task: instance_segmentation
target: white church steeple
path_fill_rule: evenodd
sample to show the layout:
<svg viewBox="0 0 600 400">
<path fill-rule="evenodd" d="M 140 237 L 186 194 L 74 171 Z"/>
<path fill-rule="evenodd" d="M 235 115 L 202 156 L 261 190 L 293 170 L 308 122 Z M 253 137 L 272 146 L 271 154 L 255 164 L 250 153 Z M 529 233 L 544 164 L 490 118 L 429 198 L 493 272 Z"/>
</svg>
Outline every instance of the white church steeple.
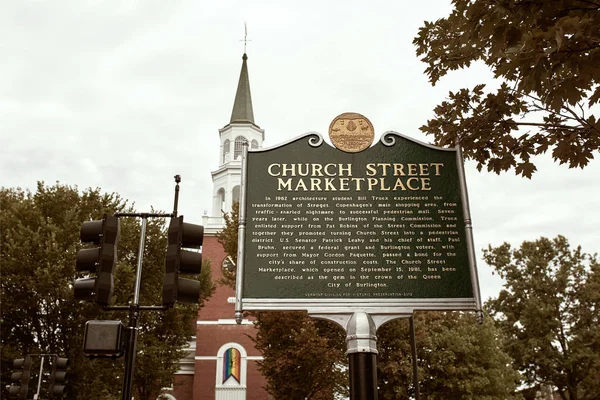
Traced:
<svg viewBox="0 0 600 400">
<path fill-rule="evenodd" d="M 248 56 L 244 53 L 242 59 L 243 60 L 236 94 L 232 111 L 230 122 L 219 130 L 220 139 L 219 160 L 219 168 L 212 172 L 213 188 L 213 201 L 211 214 L 203 216 L 203 224 L 206 234 L 214 234 L 221 230 L 224 226 L 223 212 L 231 212 L 233 202 L 239 201 L 241 177 L 241 156 L 244 142 L 248 143 L 251 148 L 261 148 L 264 140 L 264 130 L 255 124 L 251 96 L 247 63 Z"/>
</svg>

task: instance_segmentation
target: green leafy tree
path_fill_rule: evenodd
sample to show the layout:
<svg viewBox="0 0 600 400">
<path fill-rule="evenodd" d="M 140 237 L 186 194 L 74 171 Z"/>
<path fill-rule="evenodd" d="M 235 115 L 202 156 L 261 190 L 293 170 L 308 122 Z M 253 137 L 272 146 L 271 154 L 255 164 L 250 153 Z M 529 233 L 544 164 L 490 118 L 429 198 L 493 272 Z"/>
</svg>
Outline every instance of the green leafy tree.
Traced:
<svg viewBox="0 0 600 400">
<path fill-rule="evenodd" d="M 510 365 L 512 360 L 502 349 L 501 335 L 490 318 L 485 318 L 482 325 L 477 324 L 473 313 L 446 312 L 422 312 L 415 315 L 415 334 L 417 346 L 418 366 L 420 382 L 420 391 L 422 398 L 446 400 L 453 399 L 481 399 L 492 400 L 519 399 L 514 393 L 520 376 Z M 379 396 L 380 400 L 390 400 L 414 398 L 412 359 L 410 347 L 410 335 L 408 321 L 404 319 L 390 322 L 382 326 L 378 331 L 378 364 Z"/>
<path fill-rule="evenodd" d="M 515 367 L 524 373 L 526 384 L 531 386 L 546 384 L 554 386 L 563 400 L 597 400 L 600 388 L 600 268 L 596 256 L 583 253 L 580 247 L 572 249 L 565 237 L 559 236 L 553 239 L 541 238 L 535 241 L 526 241 L 516 250 L 506 243 L 496 248 L 489 247 L 484 254 L 485 261 L 495 269 L 505 281 L 504 288 L 496 299 L 490 300 L 487 305 L 500 328 L 504 331 L 508 339 L 504 348 L 513 357 Z"/>
<path fill-rule="evenodd" d="M 33 193 L 11 188 L 0 188 L 1 260 L 1 296 L 2 384 L 8 384 L 12 359 L 28 354 L 39 353 L 55 353 L 70 358 L 68 398 L 118 399 L 122 383 L 123 361 L 119 360 L 98 359 L 90 360 L 83 356 L 82 348 L 85 321 L 95 319 L 122 320 L 127 323 L 127 313 L 115 311 L 104 311 L 96 303 L 78 303 L 73 296 L 73 283 L 77 276 L 75 269 L 76 253 L 82 246 L 79 240 L 79 231 L 83 221 L 101 218 L 103 214 L 135 211 L 116 194 L 102 194 L 99 189 L 90 189 L 80 192 L 77 188 L 58 184 L 50 187 L 38 182 L 37 192 Z M 194 333 L 196 314 L 196 307 L 178 306 L 166 312 L 141 312 L 134 382 L 134 391 L 137 399 L 154 399 L 161 388 L 170 384 L 185 345 Z M 142 279 L 141 304 L 160 304 L 166 240 L 164 220 L 154 219 L 148 221 Z M 139 222 L 132 218 L 121 218 L 121 239 L 119 243 L 119 260 L 115 276 L 115 304 L 126 304 L 132 300 L 140 232 Z M 210 280 L 210 267 L 205 265 L 201 277 L 203 300 L 212 294 L 214 288 Z"/>
<path fill-rule="evenodd" d="M 485 93 L 483 83 L 470 90 L 465 88 L 449 93 L 449 98 L 434 109 L 435 117 L 420 129 L 424 132 L 434 136 L 436 143 L 443 146 L 460 142 L 466 157 L 475 160 L 479 169 L 486 165 L 488 170 L 498 173 L 514 168 L 516 173 L 529 178 L 536 169 L 530 157 L 552 150 L 552 157 L 561 164 L 566 163 L 571 167 L 585 167 L 600 147 L 600 120 L 591 112 L 600 99 L 600 2 L 592 0 L 554 0 L 542 1 L 482 0 L 478 1 L 452 0 L 454 8 L 448 17 L 432 22 L 425 22 L 414 41 L 416 52 L 428 66 L 425 71 L 433 86 L 450 71 L 469 67 L 474 62 L 484 62 L 502 83 L 496 92 Z M 527 129 L 526 133 L 516 133 L 522 129 Z"/>
</svg>

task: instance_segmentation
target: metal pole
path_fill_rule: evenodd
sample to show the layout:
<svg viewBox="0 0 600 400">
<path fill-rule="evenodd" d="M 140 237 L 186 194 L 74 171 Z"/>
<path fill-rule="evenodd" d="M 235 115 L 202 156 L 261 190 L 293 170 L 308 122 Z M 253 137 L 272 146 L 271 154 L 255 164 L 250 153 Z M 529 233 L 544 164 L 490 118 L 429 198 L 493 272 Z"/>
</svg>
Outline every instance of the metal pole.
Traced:
<svg viewBox="0 0 600 400">
<path fill-rule="evenodd" d="M 354 353 L 349 355 L 350 379 L 350 400 L 377 400 L 377 369 L 376 354 L 372 353 Z"/>
<path fill-rule="evenodd" d="M 44 356 L 41 356 L 41 359 L 39 373 L 37 388 L 36 394 L 34 396 L 34 400 L 38 399 L 39 397 L 41 386 L 42 377 L 44 361 Z"/>
<path fill-rule="evenodd" d="M 180 175 L 175 175 L 174 179 L 176 183 L 174 200 L 173 213 L 173 218 L 177 217 L 179 190 L 179 183 L 181 182 L 181 178 Z"/>
<path fill-rule="evenodd" d="M 376 326 L 369 314 L 360 312 L 352 315 L 347 326 L 347 340 L 349 364 L 350 388 L 350 400 L 378 400 L 377 383 L 377 356 L 378 352 L 376 348 Z"/>
<path fill-rule="evenodd" d="M 420 400 L 420 393 L 418 376 L 417 357 L 416 340 L 415 336 L 414 319 L 414 314 L 410 316 L 409 321 L 411 348 L 413 367 L 413 384 L 415 392 L 415 400 Z"/>
<path fill-rule="evenodd" d="M 143 256 L 145 244 L 145 236 L 147 220 L 147 216 L 142 216 L 142 220 L 140 242 L 138 254 L 138 259 L 133 303 L 130 306 L 129 311 L 128 341 L 125 353 L 125 365 L 123 386 L 121 400 L 131 400 L 133 375 L 135 362 L 137 337 L 138 333 L 139 301 L 139 297 L 141 282 Z"/>
<path fill-rule="evenodd" d="M 138 259 L 136 275 L 135 289 L 134 294 L 134 298 L 133 302 L 136 307 L 139 305 L 139 298 L 141 282 L 143 257 L 145 245 L 145 237 L 147 222 L 147 217 L 142 215 L 142 223 L 141 228 L 140 241 L 138 253 Z"/>
<path fill-rule="evenodd" d="M 473 294 L 476 304 L 476 314 L 478 322 L 481 324 L 484 317 L 480 291 L 478 273 L 476 263 L 476 256 L 472 228 L 472 224 L 465 173 L 464 168 L 464 162 L 462 148 L 458 142 L 456 145 L 457 165 L 462 202 L 464 219 L 466 234 L 466 242 L 470 269 L 472 281 Z"/>
<path fill-rule="evenodd" d="M 242 149 L 242 159 L 241 180 L 240 185 L 241 189 L 239 207 L 238 244 L 236 270 L 236 289 L 235 312 L 235 320 L 237 324 L 241 324 L 244 318 L 242 308 L 243 310 L 242 299 L 244 267 L 244 248 L 246 224 L 246 196 L 248 149 L 248 141 L 244 141 Z"/>
</svg>

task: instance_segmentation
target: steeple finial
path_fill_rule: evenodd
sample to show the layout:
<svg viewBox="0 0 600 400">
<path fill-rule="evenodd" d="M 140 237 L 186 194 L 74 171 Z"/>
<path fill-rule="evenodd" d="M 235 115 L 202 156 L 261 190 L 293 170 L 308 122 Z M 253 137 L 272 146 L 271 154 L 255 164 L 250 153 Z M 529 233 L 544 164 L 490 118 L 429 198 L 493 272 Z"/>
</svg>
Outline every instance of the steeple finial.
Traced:
<svg viewBox="0 0 600 400">
<path fill-rule="evenodd" d="M 244 43 L 244 54 L 246 54 L 247 46 L 247 42 L 252 40 L 248 40 L 247 37 L 247 24 L 248 23 L 244 22 L 244 31 L 245 29 L 244 39 L 239 41 L 243 41 Z"/>
</svg>

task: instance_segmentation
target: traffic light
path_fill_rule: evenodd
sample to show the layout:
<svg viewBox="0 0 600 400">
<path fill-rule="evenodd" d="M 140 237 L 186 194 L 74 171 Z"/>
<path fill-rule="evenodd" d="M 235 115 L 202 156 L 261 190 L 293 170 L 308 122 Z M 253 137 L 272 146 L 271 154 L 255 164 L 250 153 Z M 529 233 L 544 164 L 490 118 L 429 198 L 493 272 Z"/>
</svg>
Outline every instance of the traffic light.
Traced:
<svg viewBox="0 0 600 400">
<path fill-rule="evenodd" d="M 165 273 L 163 289 L 163 306 L 172 307 L 177 301 L 189 304 L 197 304 L 200 296 L 200 282 L 196 280 L 180 278 L 178 273 L 195 274 L 200 274 L 202 261 L 202 253 L 181 249 L 184 248 L 191 248 L 200 249 L 202 245 L 204 229 L 203 226 L 183 222 L 183 216 L 171 219 L 168 230 L 168 244 L 165 265 Z"/>
<path fill-rule="evenodd" d="M 30 356 L 27 356 L 23 359 L 15 359 L 13 363 L 13 369 L 16 371 L 11 374 L 11 385 L 9 388 L 9 397 L 16 399 L 26 399 L 29 389 L 29 382 L 31 375 L 32 360 Z"/>
<path fill-rule="evenodd" d="M 67 370 L 69 363 L 69 359 L 61 357 L 55 356 L 52 362 L 50 380 L 50 392 L 51 396 L 55 396 L 62 397 L 65 391 L 65 387 L 67 375 Z"/>
<path fill-rule="evenodd" d="M 91 242 L 100 246 L 95 248 L 82 249 L 77 253 L 76 266 L 77 271 L 90 271 L 98 276 L 77 279 L 74 284 L 75 300 L 92 300 L 103 305 L 109 305 L 114 289 L 114 274 L 117 261 L 117 247 L 120 236 L 120 223 L 118 217 L 106 215 L 100 220 L 83 222 L 80 233 L 81 242 Z"/>
</svg>

